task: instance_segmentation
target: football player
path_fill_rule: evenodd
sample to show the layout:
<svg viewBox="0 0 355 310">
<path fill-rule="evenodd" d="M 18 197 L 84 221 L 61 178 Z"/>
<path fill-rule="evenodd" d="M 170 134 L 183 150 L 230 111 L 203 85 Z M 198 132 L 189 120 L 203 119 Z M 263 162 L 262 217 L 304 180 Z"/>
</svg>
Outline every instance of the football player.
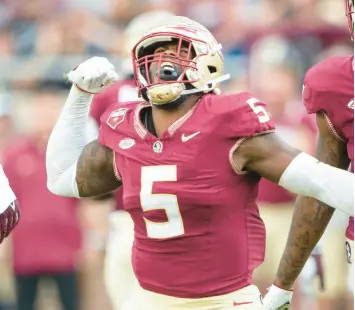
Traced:
<svg viewBox="0 0 355 310">
<path fill-rule="evenodd" d="M 247 92 L 228 95 L 219 95 L 218 83 L 229 77 L 223 74 L 223 58 L 220 45 L 205 27 L 185 17 L 176 16 L 148 30 L 132 49 L 132 54 L 136 84 L 144 101 L 110 106 L 101 118 L 99 139 L 86 145 L 85 125 L 93 95 L 116 81 L 118 77 L 112 64 L 105 58 L 92 57 L 69 73 L 68 77 L 74 84 L 48 143 L 47 156 L 48 187 L 54 193 L 65 196 L 90 197 L 110 192 L 123 184 L 123 205 L 134 221 L 133 268 L 139 283 L 123 306 L 123 310 L 144 309 L 148 310 L 191 309 L 263 309 L 259 291 L 252 283 L 253 270 L 264 260 L 265 231 L 256 203 L 260 177 L 264 177 L 296 193 L 314 197 L 353 215 L 353 198 L 350 194 L 354 186 L 352 174 L 322 163 L 316 159 L 285 144 L 274 132 L 274 126 L 265 104 Z"/>
<path fill-rule="evenodd" d="M 330 165 L 354 172 L 354 55 L 330 57 L 317 64 L 307 72 L 304 80 L 303 101 L 308 112 L 316 115 L 319 134 L 317 146 L 317 158 Z M 286 305 L 291 303 L 293 286 L 314 247 L 318 243 L 334 213 L 334 209 L 315 199 L 306 197 L 299 197 L 296 202 L 292 222 L 286 247 L 280 262 L 276 278 L 264 300 L 265 308 L 269 310 L 276 310 L 283 306 L 287 309 Z M 354 248 L 354 218 L 350 217 L 346 235 L 345 245 L 349 267 L 349 279 L 351 293 L 353 291 L 353 278 L 354 274 L 352 253 Z M 354 0 L 345 0 L 347 17 L 352 40 L 353 38 L 353 26 Z M 348 194 L 353 196 L 354 192 L 352 191 Z"/>
<path fill-rule="evenodd" d="M 135 283 L 135 279 L 132 267 L 131 258 L 133 239 L 133 223 L 131 218 L 128 213 L 124 211 L 122 197 L 123 187 L 121 187 L 114 193 L 115 203 L 115 209 L 111 212 L 109 221 L 110 227 L 108 241 L 106 247 L 104 270 L 104 280 L 107 293 L 115 310 L 121 309 L 124 299 L 128 296 L 131 289 Z M 122 40 L 123 41 L 122 54 L 123 60 L 121 70 L 122 76 L 122 80 L 116 83 L 95 96 L 90 108 L 90 112 L 89 141 L 93 140 L 98 138 L 98 128 L 100 124 L 100 118 L 107 108 L 114 103 L 137 102 L 139 99 L 134 79 L 131 55 L 132 48 L 136 42 L 140 39 L 147 28 L 152 27 L 160 21 L 173 16 L 169 11 L 156 10 L 143 13 L 137 16 L 128 24 L 123 33 Z"/>
<path fill-rule="evenodd" d="M 2 165 L 0 165 L 0 245 L 4 239 L 8 236 L 17 224 L 19 220 L 20 216 L 20 212 L 17 203 L 17 199 L 11 187 L 10 187 L 8 179 L 5 174 Z"/>
</svg>

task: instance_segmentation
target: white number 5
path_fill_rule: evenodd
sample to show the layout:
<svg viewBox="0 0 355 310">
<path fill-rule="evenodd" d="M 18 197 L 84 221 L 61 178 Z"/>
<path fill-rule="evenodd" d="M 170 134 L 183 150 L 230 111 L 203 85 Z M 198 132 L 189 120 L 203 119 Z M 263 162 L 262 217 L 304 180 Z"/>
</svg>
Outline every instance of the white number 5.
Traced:
<svg viewBox="0 0 355 310">
<path fill-rule="evenodd" d="M 153 182 L 177 181 L 177 176 L 176 165 L 163 165 L 159 166 L 148 166 L 142 167 L 141 174 L 141 183 L 140 200 L 143 211 L 147 211 L 161 209 L 165 211 L 169 221 L 160 223 L 151 221 L 144 217 L 148 237 L 157 239 L 161 239 L 175 237 L 184 234 L 184 227 L 180 212 L 176 195 L 170 194 L 152 194 Z"/>
<path fill-rule="evenodd" d="M 246 101 L 250 106 L 258 118 L 260 123 L 265 123 L 269 121 L 270 119 L 270 117 L 267 111 L 261 106 L 258 106 L 254 104 L 261 102 L 257 99 L 255 98 L 251 98 Z"/>
</svg>

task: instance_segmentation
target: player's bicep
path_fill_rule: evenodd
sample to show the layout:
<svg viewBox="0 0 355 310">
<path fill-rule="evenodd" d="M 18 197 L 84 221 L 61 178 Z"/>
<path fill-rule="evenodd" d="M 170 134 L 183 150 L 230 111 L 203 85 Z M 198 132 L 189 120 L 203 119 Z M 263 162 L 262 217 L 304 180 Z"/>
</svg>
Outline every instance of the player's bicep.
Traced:
<svg viewBox="0 0 355 310">
<path fill-rule="evenodd" d="M 96 140 L 85 146 L 80 157 L 78 159 L 76 171 L 76 180 L 80 197 L 92 197 L 108 193 L 118 188 L 122 184 L 117 178 L 114 171 L 114 154 L 112 150 L 102 145 Z"/>
<path fill-rule="evenodd" d="M 291 162 L 300 152 L 300 151 L 290 146 L 286 143 L 274 133 L 270 133 L 257 136 L 244 140 L 233 155 L 233 161 L 235 166 L 241 171 L 253 172 L 273 182 L 278 183 L 281 176 Z"/>
</svg>

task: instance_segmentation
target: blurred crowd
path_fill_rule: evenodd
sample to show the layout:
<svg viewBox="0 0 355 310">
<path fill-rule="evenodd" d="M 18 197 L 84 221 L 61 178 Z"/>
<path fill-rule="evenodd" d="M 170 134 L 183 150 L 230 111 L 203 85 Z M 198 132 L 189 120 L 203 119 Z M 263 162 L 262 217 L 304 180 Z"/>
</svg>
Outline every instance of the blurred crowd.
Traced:
<svg viewBox="0 0 355 310">
<path fill-rule="evenodd" d="M 288 142 L 310 153 L 315 149 L 316 129 L 313 117 L 308 117 L 300 100 L 303 76 L 308 68 L 327 56 L 353 54 L 353 43 L 350 39 L 342 0 L 80 0 L 0 0 L 0 161 L 4 166 L 16 194 L 29 202 L 23 207 L 22 218 L 12 237 L 0 247 L 0 310 L 15 309 L 16 297 L 28 285 L 37 287 L 36 275 L 40 273 L 38 264 L 46 265 L 45 277 L 38 282 L 37 309 L 54 310 L 61 309 L 58 296 L 72 304 L 67 309 L 84 309 L 111 309 L 103 284 L 102 272 L 105 253 L 105 244 L 109 230 L 108 217 L 113 202 L 55 198 L 47 192 L 45 185 L 45 155 L 46 141 L 62 105 L 69 87 L 62 75 L 90 56 L 105 56 L 116 65 L 118 72 L 123 71 L 124 48 L 122 42 L 122 34 L 126 26 L 135 15 L 151 10 L 165 10 L 192 18 L 210 29 L 223 46 L 226 70 L 233 77 L 224 85 L 223 92 L 234 92 L 249 89 L 270 106 L 280 136 Z M 264 294 L 275 273 L 286 239 L 292 212 L 293 195 L 263 180 L 259 200 L 268 235 L 266 261 L 254 277 Z M 326 292 L 319 292 L 315 284 L 315 293 L 303 292 L 308 300 L 321 299 L 321 309 L 344 309 L 348 298 L 345 254 L 343 249 L 346 220 L 340 213 L 333 220 L 324 239 L 326 282 Z M 302 310 L 302 296 L 293 310 Z M 32 247 L 35 243 L 43 252 L 34 251 Z"/>
</svg>

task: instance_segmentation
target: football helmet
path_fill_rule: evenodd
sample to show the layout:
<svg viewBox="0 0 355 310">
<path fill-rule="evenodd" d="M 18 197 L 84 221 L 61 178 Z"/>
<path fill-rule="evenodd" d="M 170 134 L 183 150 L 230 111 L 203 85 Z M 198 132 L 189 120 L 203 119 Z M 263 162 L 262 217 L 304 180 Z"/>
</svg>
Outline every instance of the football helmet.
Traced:
<svg viewBox="0 0 355 310">
<path fill-rule="evenodd" d="M 354 0 L 345 0 L 345 4 L 346 14 L 348 22 L 348 24 L 352 40 L 354 40 L 354 21 L 353 17 L 354 13 Z"/>
<path fill-rule="evenodd" d="M 174 16 L 166 20 L 155 27 L 150 28 L 134 47 L 132 51 L 134 74 L 139 93 L 147 101 L 158 106 L 162 106 L 182 101 L 181 99 L 190 94 L 200 92 L 208 93 L 212 91 L 219 92 L 218 85 L 221 81 L 228 79 L 230 75 L 223 75 L 223 56 L 221 50 L 222 46 L 216 40 L 212 34 L 202 25 L 188 18 L 181 16 Z M 177 46 L 176 52 L 171 53 L 167 56 L 164 52 L 160 53 L 154 53 L 155 48 L 162 44 L 171 42 L 175 42 Z M 149 68 L 154 62 L 157 69 L 156 77 L 151 78 L 149 72 Z M 181 53 L 182 46 L 188 52 Z"/>
<path fill-rule="evenodd" d="M 168 11 L 164 10 L 153 10 L 138 15 L 131 20 L 126 27 L 122 34 L 122 42 L 124 43 L 121 51 L 122 55 L 122 64 L 121 73 L 126 76 L 133 75 L 132 61 L 131 57 L 132 53 L 132 49 L 136 43 L 140 40 L 146 30 L 156 25 L 160 22 L 176 15 Z"/>
</svg>

